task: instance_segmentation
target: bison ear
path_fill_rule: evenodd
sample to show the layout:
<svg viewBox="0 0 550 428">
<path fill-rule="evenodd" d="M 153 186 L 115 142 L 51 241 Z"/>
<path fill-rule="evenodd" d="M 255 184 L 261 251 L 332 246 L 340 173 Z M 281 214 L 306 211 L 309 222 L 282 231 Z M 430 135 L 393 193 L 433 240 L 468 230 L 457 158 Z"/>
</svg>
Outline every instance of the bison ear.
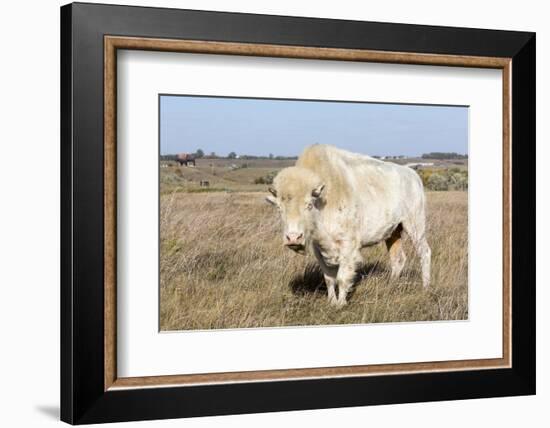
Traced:
<svg viewBox="0 0 550 428">
<path fill-rule="evenodd" d="M 312 190 L 311 195 L 311 196 L 315 198 L 319 198 L 321 195 L 325 186 L 323 183 Z"/>
<path fill-rule="evenodd" d="M 274 197 L 276 198 L 277 197 L 277 193 L 275 189 L 273 187 L 269 187 L 268 190 L 273 196 Z"/>
</svg>

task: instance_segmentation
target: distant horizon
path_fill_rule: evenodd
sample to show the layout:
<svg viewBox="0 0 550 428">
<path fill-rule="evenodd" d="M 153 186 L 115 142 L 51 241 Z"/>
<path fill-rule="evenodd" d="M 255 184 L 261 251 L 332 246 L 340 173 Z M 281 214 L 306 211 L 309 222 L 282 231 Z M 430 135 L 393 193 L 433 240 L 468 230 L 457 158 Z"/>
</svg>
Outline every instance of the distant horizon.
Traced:
<svg viewBox="0 0 550 428">
<path fill-rule="evenodd" d="M 456 106 L 369 103 L 365 102 L 297 100 L 174 95 L 160 95 L 160 154 L 196 153 L 201 148 L 206 156 L 213 152 L 222 158 L 233 152 L 240 156 L 269 157 L 270 152 L 275 157 L 298 157 L 305 147 L 316 143 L 333 145 L 340 148 L 372 156 L 386 157 L 391 156 L 420 157 L 424 154 L 434 152 L 456 153 L 468 156 L 468 106 Z"/>
<path fill-rule="evenodd" d="M 236 159 L 247 157 L 256 158 L 272 159 L 277 160 L 277 158 L 298 158 L 301 153 L 294 155 L 280 155 L 273 153 L 271 158 L 270 154 L 251 155 L 246 153 L 238 154 L 237 155 Z M 161 153 L 161 156 L 175 156 L 179 154 L 186 154 L 195 155 L 199 149 L 204 151 L 204 155 L 199 158 L 211 158 L 211 151 L 205 150 L 201 147 L 196 150 L 187 152 Z M 414 155 L 390 155 L 368 154 L 369 157 L 390 158 L 402 157 L 407 158 L 422 158 L 423 155 L 429 154 L 435 152 L 429 152 L 427 153 L 422 153 Z M 228 157 L 229 153 L 225 155 L 215 153 L 215 158 L 232 159 Z M 454 154 L 468 157 L 468 153 L 450 152 L 439 152 L 442 153 Z M 429 157 L 424 159 L 430 159 Z"/>
</svg>

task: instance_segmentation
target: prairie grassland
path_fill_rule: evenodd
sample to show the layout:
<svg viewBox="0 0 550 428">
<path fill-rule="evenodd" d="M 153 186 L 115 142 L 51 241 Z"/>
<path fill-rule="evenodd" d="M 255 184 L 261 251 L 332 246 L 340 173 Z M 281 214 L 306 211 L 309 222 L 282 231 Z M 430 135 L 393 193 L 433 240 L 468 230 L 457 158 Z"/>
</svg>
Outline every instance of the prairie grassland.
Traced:
<svg viewBox="0 0 550 428">
<path fill-rule="evenodd" d="M 428 240 L 432 249 L 432 286 L 427 290 L 422 289 L 418 261 L 407 238 L 404 245 L 408 260 L 402 275 L 393 281 L 389 277 L 389 264 L 385 244 L 363 249 L 364 265 L 358 274 L 358 280 L 353 292 L 348 297 L 348 305 L 338 310 L 328 304 L 322 276 L 313 257 L 299 255 L 283 247 L 279 213 L 264 201 L 265 193 L 257 192 L 240 193 L 218 192 L 199 193 L 161 192 L 160 303 L 160 330 L 217 329 L 236 328 L 445 320 L 462 320 L 468 318 L 468 285 L 467 192 L 428 192 Z"/>
<path fill-rule="evenodd" d="M 166 167 L 161 168 L 161 194 L 170 194 L 176 192 L 199 192 L 197 193 L 228 191 L 244 192 L 265 191 L 267 187 L 253 183 L 256 179 L 274 173 L 285 167 L 293 165 L 296 160 L 276 160 L 262 159 L 258 160 L 222 159 L 197 159 L 195 168 L 185 167 L 178 167 L 175 162 L 165 163 Z M 208 181 L 210 185 L 208 188 L 201 188 L 199 184 L 202 180 Z M 237 167 L 234 169 L 230 166 Z"/>
</svg>

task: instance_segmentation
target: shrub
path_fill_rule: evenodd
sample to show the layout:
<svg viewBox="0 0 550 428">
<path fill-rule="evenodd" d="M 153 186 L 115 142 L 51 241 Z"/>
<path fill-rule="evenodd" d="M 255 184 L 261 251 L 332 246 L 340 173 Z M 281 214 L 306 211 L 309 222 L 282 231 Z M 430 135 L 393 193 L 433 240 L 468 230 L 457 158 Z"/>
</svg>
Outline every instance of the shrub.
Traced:
<svg viewBox="0 0 550 428">
<path fill-rule="evenodd" d="M 274 178 L 276 174 L 275 172 L 272 172 L 264 176 L 256 178 L 254 181 L 254 184 L 268 184 L 268 185 L 273 183 Z"/>
<path fill-rule="evenodd" d="M 417 170 L 417 172 L 421 179 L 424 186 L 427 190 L 436 190 L 440 191 L 449 190 L 468 190 L 468 171 L 466 170 L 453 167 L 449 169 L 435 169 L 425 168 Z"/>
<path fill-rule="evenodd" d="M 468 188 L 468 180 L 466 175 L 459 173 L 455 173 L 450 176 L 450 180 L 455 190 L 467 190 Z"/>
<path fill-rule="evenodd" d="M 430 190 L 443 191 L 448 190 L 449 186 L 446 177 L 438 173 L 435 173 L 431 174 L 428 180 L 428 187 Z"/>
</svg>

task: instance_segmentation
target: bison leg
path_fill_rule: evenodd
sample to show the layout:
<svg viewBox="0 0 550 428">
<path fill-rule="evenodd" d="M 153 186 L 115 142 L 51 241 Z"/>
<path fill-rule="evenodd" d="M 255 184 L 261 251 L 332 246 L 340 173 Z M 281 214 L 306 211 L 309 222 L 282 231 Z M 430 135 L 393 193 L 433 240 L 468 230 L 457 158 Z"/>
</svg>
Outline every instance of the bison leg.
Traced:
<svg viewBox="0 0 550 428">
<path fill-rule="evenodd" d="M 343 261 L 340 265 L 337 274 L 336 280 L 338 287 L 338 298 L 336 302 L 336 306 L 343 306 L 347 304 L 346 297 L 353 285 L 356 277 L 357 268 L 362 260 L 360 252 L 358 251 L 347 257 L 343 257 Z"/>
<path fill-rule="evenodd" d="M 430 283 L 431 256 L 431 250 L 424 236 L 415 244 L 416 250 L 420 258 L 421 264 L 423 284 L 424 288 L 428 287 Z"/>
<path fill-rule="evenodd" d="M 424 288 L 428 287 L 430 283 L 431 257 L 431 249 L 425 237 L 425 229 L 424 220 L 420 221 L 411 221 L 403 223 L 403 227 L 409 236 L 420 259 L 422 275 L 422 279 Z"/>
<path fill-rule="evenodd" d="M 324 274 L 325 283 L 327 287 L 328 296 L 328 300 L 330 304 L 336 304 L 337 302 L 337 298 L 335 289 L 336 285 L 336 279 L 335 277 Z"/>
<path fill-rule="evenodd" d="M 355 267 L 346 264 L 340 266 L 337 277 L 338 293 L 338 297 L 335 303 L 338 306 L 343 306 L 347 304 L 346 298 L 347 294 L 352 287 L 355 276 Z"/>
<path fill-rule="evenodd" d="M 402 232 L 402 227 L 400 224 L 386 241 L 386 245 L 389 253 L 391 268 L 391 278 L 397 278 L 401 273 L 403 269 L 406 262 L 406 255 L 403 249 L 401 236 Z"/>
</svg>

